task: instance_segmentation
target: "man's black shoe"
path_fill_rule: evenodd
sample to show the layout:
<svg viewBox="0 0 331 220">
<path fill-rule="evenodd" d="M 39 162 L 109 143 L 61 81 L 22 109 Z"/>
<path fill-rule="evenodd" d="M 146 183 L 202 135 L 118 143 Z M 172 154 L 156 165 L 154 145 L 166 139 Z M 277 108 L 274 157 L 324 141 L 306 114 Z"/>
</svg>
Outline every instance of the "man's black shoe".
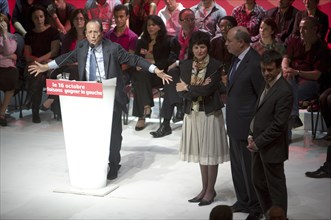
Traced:
<svg viewBox="0 0 331 220">
<path fill-rule="evenodd" d="M 181 110 L 177 110 L 175 117 L 174 116 L 172 120 L 173 122 L 174 123 L 175 123 L 183 120 L 184 116 L 184 112 L 180 109 Z"/>
<path fill-rule="evenodd" d="M 250 212 L 246 209 L 242 207 L 240 207 L 236 202 L 235 204 L 231 206 L 231 208 L 234 214 L 236 212 L 248 213 Z"/>
<path fill-rule="evenodd" d="M 116 171 L 113 170 L 115 169 L 110 169 L 107 175 L 107 179 L 109 180 L 113 180 L 117 178 L 118 176 L 118 171 L 121 167 L 121 165 L 118 165 L 118 167 Z"/>
<path fill-rule="evenodd" d="M 168 135 L 172 133 L 172 130 L 169 124 L 166 124 L 162 123 L 160 127 L 157 131 L 153 132 L 150 132 L 151 136 L 152 134 L 154 138 L 157 138 L 162 137 Z"/>
<path fill-rule="evenodd" d="M 307 172 L 304 174 L 308 177 L 315 178 L 331 178 L 331 173 L 327 173 L 323 168 L 324 167 L 320 167 L 318 170 L 311 172 Z"/>
<path fill-rule="evenodd" d="M 246 219 L 247 220 L 260 220 L 263 216 L 263 214 L 262 213 L 255 211 L 251 211 L 253 212 L 250 212 Z"/>
<path fill-rule="evenodd" d="M 109 172 L 108 171 L 107 178 L 109 180 L 113 180 L 117 178 L 118 176 L 118 172 L 111 172 L 113 173 Z"/>
<path fill-rule="evenodd" d="M 290 115 L 289 122 L 289 128 L 292 129 L 299 127 L 301 127 L 303 124 L 300 118 L 298 118 L 300 117 L 296 115 L 292 115 L 291 117 Z"/>
</svg>

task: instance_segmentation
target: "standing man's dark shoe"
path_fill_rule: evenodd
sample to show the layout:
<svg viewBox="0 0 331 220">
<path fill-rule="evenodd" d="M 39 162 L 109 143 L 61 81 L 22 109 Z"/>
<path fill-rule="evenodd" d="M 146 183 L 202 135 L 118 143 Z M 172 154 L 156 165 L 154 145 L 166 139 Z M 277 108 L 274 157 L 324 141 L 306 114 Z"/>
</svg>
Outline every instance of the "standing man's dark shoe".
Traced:
<svg viewBox="0 0 331 220">
<path fill-rule="evenodd" d="M 113 180 L 117 178 L 118 176 L 118 170 L 120 169 L 121 165 L 120 166 L 119 164 L 117 169 L 112 169 L 111 167 L 107 175 L 107 179 L 109 180 Z"/>
<path fill-rule="evenodd" d="M 165 137 L 163 136 L 170 135 L 172 132 L 172 130 L 169 124 L 167 123 L 162 123 L 158 130 L 154 132 L 150 132 L 151 136 L 152 134 L 154 138 Z"/>
<path fill-rule="evenodd" d="M 256 211 L 251 211 L 247 217 L 246 220 L 260 220 L 263 216 L 264 215 L 260 212 Z"/>
</svg>

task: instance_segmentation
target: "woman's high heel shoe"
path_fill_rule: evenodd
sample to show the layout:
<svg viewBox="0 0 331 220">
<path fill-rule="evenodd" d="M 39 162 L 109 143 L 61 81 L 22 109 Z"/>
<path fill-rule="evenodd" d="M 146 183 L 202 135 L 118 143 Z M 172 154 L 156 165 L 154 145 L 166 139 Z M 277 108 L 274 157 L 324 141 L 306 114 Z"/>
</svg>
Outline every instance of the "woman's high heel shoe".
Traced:
<svg viewBox="0 0 331 220">
<path fill-rule="evenodd" d="M 204 200 L 202 199 L 200 203 L 197 205 L 201 206 L 204 206 L 209 205 L 214 202 L 214 198 L 216 197 L 216 192 L 215 192 L 212 198 L 208 201 L 209 200 Z"/>
<path fill-rule="evenodd" d="M 144 118 L 150 118 L 151 116 L 152 111 L 150 106 L 146 106 L 145 108 L 144 106 Z"/>
<path fill-rule="evenodd" d="M 42 103 L 39 108 L 41 109 L 39 110 L 46 111 L 50 110 L 50 108 L 45 107 Z"/>
<path fill-rule="evenodd" d="M 145 118 L 139 118 L 135 127 L 135 130 L 138 131 L 143 130 L 145 127 Z"/>
<path fill-rule="evenodd" d="M 196 203 L 201 202 L 202 198 L 196 197 L 193 198 L 189 200 L 187 201 L 191 203 Z"/>
</svg>

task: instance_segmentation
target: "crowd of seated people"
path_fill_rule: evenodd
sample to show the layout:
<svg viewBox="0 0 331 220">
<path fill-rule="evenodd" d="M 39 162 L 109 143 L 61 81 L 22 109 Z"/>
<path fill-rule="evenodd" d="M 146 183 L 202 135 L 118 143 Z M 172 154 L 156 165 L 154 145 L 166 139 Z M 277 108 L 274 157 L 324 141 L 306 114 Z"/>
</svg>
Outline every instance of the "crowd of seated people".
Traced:
<svg viewBox="0 0 331 220">
<path fill-rule="evenodd" d="M 64 54 L 74 50 L 78 41 L 86 38 L 84 32 L 86 23 L 89 20 L 86 11 L 82 9 L 75 9 L 72 13 L 69 20 L 72 27 L 64 36 L 61 45 L 60 54 Z M 59 74 L 64 73 L 69 73 L 69 80 L 79 80 L 78 71 L 78 64 L 69 64 L 56 69 L 55 69 L 49 77 L 49 78 L 53 79 L 57 78 Z M 40 110 L 45 111 L 52 109 L 56 117 L 59 121 L 61 118 L 61 114 L 58 96 L 50 95 L 40 107 Z"/>
<path fill-rule="evenodd" d="M 213 0 L 200 1 L 190 9 L 194 16 L 193 20 L 182 17 L 181 11 L 189 9 L 185 3 L 174 0 L 164 0 L 165 7 L 157 10 L 160 0 L 87 0 L 84 9 L 78 9 L 68 0 L 16 0 L 14 9 L 10 17 L 17 46 L 16 52 L 17 58 L 16 67 L 23 64 L 19 58 L 23 58 L 24 67 L 35 61 L 46 62 L 60 54 L 67 52 L 75 48 L 75 42 L 84 38 L 83 27 L 86 22 L 85 13 L 89 19 L 98 17 L 103 23 L 104 37 L 120 44 L 127 50 L 144 57 L 166 71 L 178 66 L 180 61 L 187 58 L 186 54 L 191 32 L 198 30 L 207 31 L 212 38 L 210 55 L 222 62 L 222 80 L 219 85 L 225 87 L 227 83 L 227 73 L 232 60 L 232 55 L 228 53 L 225 43 L 227 30 L 235 26 L 244 26 L 249 30 L 252 42 L 251 46 L 261 54 L 267 49 L 274 49 L 285 55 L 283 68 L 284 76 L 291 75 L 291 83 L 296 82 L 300 89 L 302 80 L 314 85 L 314 96 L 318 96 L 319 75 L 325 74 L 328 64 L 322 56 L 317 56 L 306 66 L 314 66 L 310 71 L 300 64 L 312 58 L 310 54 L 323 50 L 322 54 L 329 53 L 325 41 L 329 24 L 327 15 L 318 9 L 319 0 L 303 0 L 305 10 L 301 11 L 292 6 L 294 0 L 279 1 L 278 7 L 267 9 L 257 4 L 255 0 L 243 0 L 243 3 L 235 7 L 230 11 L 226 11 L 221 4 Z M 153 105 L 153 97 L 152 88 L 162 87 L 162 83 L 158 78 L 154 81 L 153 76 L 143 73 L 138 69 L 124 71 L 128 76 L 124 79 L 125 83 L 132 81 L 134 92 L 134 100 L 133 115 L 138 117 L 136 128 L 137 132 L 145 127 L 145 119 L 150 116 Z M 171 133 L 170 120 L 176 105 L 178 114 L 172 119 L 176 122 L 183 119 L 182 101 L 174 91 L 174 86 L 178 79 L 178 73 L 168 72 L 174 75 L 174 82 L 165 86 L 165 102 L 162 110 L 165 124 L 155 132 L 150 133 L 155 137 L 162 137 Z M 54 99 L 47 99 L 41 106 L 42 91 L 47 73 L 41 75 L 35 78 L 27 74 L 33 113 L 33 122 L 40 123 L 39 109 L 44 110 L 50 109 Z M 316 41 L 310 43 L 311 47 L 307 47 L 307 40 L 304 36 L 304 28 L 300 26 L 301 19 L 314 17 L 316 26 Z M 296 103 L 306 98 L 294 87 L 297 99 L 294 103 L 290 126 L 294 128 L 302 125 L 297 116 Z M 75 66 L 71 66 L 68 72 L 75 72 Z M 293 53 L 299 51 L 297 45 L 301 45 L 302 53 Z M 40 47 L 40 39 L 44 39 L 43 47 Z M 120 6 L 117 17 L 115 7 Z M 320 49 L 316 49 L 315 43 L 318 43 Z M 44 23 L 40 21 L 40 17 L 44 17 Z M 84 17 L 84 24 L 79 22 Z M 151 33 L 153 28 L 158 31 Z M 37 7 L 37 12 L 31 13 Z M 101 13 L 103 9 L 108 13 Z M 124 64 L 123 71 L 127 68 Z M 168 113 L 164 113 L 165 108 Z"/>
</svg>

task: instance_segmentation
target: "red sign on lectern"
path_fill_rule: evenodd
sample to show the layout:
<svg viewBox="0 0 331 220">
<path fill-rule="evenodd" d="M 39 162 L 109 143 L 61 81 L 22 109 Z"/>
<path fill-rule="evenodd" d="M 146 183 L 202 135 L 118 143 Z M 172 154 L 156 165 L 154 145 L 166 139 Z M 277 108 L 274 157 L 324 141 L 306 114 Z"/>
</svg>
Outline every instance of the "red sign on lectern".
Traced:
<svg viewBox="0 0 331 220">
<path fill-rule="evenodd" d="M 78 81 L 60 80 L 56 80 L 48 79 L 47 78 L 46 83 L 47 94 L 52 95 L 73 96 L 81 97 L 96 98 L 102 98 L 103 96 L 103 88 L 101 83 L 84 81 Z"/>
</svg>

